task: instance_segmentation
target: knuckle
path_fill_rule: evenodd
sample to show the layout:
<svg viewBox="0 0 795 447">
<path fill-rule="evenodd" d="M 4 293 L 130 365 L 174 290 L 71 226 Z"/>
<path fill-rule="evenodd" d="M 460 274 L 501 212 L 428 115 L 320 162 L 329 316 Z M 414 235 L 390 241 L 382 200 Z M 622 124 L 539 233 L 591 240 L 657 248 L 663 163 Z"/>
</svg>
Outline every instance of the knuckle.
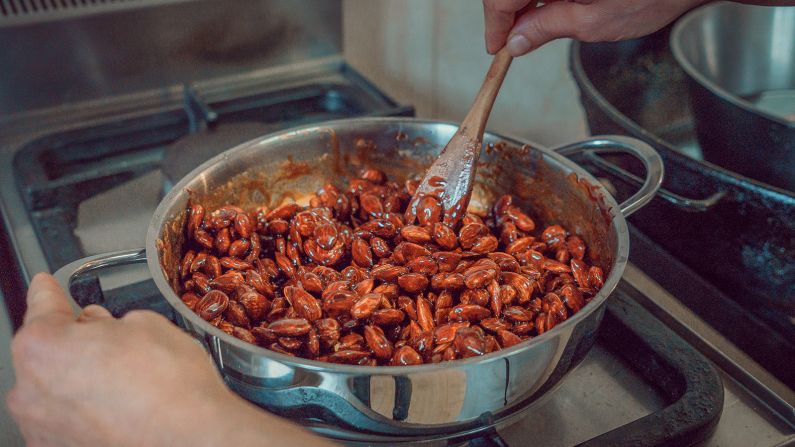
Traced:
<svg viewBox="0 0 795 447">
<path fill-rule="evenodd" d="M 11 342 L 11 352 L 15 362 L 26 362 L 30 360 L 38 347 L 48 344 L 51 332 L 52 332 L 47 325 L 38 322 L 22 327 Z"/>
<path fill-rule="evenodd" d="M 593 42 L 603 40 L 602 36 L 604 31 L 603 23 L 603 15 L 601 10 L 587 6 L 582 8 L 577 8 L 572 11 L 571 21 L 577 24 L 572 37 L 587 42 Z"/>
<path fill-rule="evenodd" d="M 542 43 L 541 40 L 548 39 L 547 37 L 549 28 L 548 24 L 542 20 L 533 20 L 519 32 L 528 39 L 535 48 Z"/>
</svg>

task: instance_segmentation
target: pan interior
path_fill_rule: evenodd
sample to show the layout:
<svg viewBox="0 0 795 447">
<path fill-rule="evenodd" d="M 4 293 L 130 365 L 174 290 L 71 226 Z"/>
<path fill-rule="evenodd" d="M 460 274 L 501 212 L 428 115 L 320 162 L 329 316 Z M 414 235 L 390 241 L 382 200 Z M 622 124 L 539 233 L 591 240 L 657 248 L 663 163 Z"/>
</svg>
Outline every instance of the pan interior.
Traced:
<svg viewBox="0 0 795 447">
<path fill-rule="evenodd" d="M 328 182 L 343 187 L 366 168 L 379 168 L 391 179 L 400 182 L 410 178 L 419 178 L 457 128 L 450 125 L 438 125 L 431 130 L 418 126 L 381 126 L 335 129 L 322 126 L 266 137 L 237 147 L 204 164 L 191 174 L 185 187 L 175 191 L 161 228 L 158 252 L 161 267 L 172 288 L 177 294 L 181 293 L 177 272 L 183 252 L 183 238 L 188 200 L 192 200 L 210 209 L 226 204 L 235 204 L 246 209 L 264 205 L 272 208 L 286 202 L 296 202 L 305 206 L 314 192 Z M 484 214 L 492 202 L 502 194 L 512 194 L 520 206 L 531 215 L 539 226 L 557 223 L 583 238 L 588 247 L 587 261 L 610 273 L 618 240 L 611 229 L 611 213 L 598 189 L 542 149 L 505 141 L 488 134 L 484 140 L 486 147 L 480 159 L 470 210 Z"/>
</svg>

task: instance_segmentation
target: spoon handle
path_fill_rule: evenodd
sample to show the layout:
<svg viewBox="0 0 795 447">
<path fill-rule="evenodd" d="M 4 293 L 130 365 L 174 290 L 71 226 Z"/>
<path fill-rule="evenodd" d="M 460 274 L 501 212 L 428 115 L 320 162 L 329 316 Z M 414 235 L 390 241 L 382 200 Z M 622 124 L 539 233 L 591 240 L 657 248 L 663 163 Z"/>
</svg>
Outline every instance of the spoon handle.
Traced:
<svg viewBox="0 0 795 447">
<path fill-rule="evenodd" d="M 468 206 L 473 185 L 476 168 L 482 146 L 482 139 L 486 124 L 496 97 L 512 60 L 506 49 L 502 48 L 495 56 L 471 108 L 457 131 L 428 170 L 417 188 L 406 212 L 406 222 L 411 225 L 417 216 L 419 200 L 426 195 L 434 196 L 440 199 L 444 211 L 443 222 L 451 227 L 461 220 Z"/>
<path fill-rule="evenodd" d="M 513 58 L 508 52 L 506 47 L 504 47 L 496 53 L 484 80 L 472 106 L 462 122 L 461 127 L 461 132 L 474 140 L 480 140 L 485 130 L 486 124 L 496 97 L 502 84 Z"/>
</svg>

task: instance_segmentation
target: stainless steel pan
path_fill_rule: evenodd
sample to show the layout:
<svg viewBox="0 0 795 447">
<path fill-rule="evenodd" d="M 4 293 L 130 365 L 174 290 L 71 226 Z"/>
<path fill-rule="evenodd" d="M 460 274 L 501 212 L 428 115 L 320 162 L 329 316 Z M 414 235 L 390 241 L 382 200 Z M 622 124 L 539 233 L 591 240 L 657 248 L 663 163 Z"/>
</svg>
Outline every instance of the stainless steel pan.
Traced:
<svg viewBox="0 0 795 447">
<path fill-rule="evenodd" d="M 607 299 L 622 275 L 630 248 L 625 217 L 648 202 L 659 187 L 663 174 L 662 160 L 649 145 L 631 138 L 614 136 L 594 138 L 553 150 L 490 133 L 484 137 L 489 148 L 482 156 L 472 206 L 488 203 L 500 194 L 511 193 L 543 223 L 559 222 L 583 237 L 588 244 L 590 260 L 606 270 L 605 286 L 585 308 L 552 330 L 513 347 L 481 357 L 436 364 L 405 367 L 366 367 L 332 364 L 285 356 L 238 340 L 207 323 L 185 306 L 178 297 L 176 269 L 180 256 L 188 196 L 211 207 L 227 202 L 276 204 L 285 199 L 302 199 L 328 181 L 343 183 L 345 176 L 355 175 L 363 166 L 377 166 L 397 180 L 421 173 L 458 128 L 455 124 L 400 118 L 367 118 L 329 122 L 276 133 L 242 144 L 207 161 L 182 180 L 164 198 L 150 221 L 146 249 L 95 256 L 71 263 L 55 274 L 67 289 L 74 277 L 109 266 L 146 261 L 156 285 L 178 316 L 178 323 L 208 349 L 229 386 L 246 398 L 270 410 L 304 423 L 327 435 L 342 439 L 392 440 L 437 437 L 480 430 L 508 419 L 546 393 L 582 360 L 594 342 Z M 564 155 L 590 151 L 628 151 L 642 160 L 648 173 L 640 191 L 620 206 L 595 179 Z"/>
</svg>

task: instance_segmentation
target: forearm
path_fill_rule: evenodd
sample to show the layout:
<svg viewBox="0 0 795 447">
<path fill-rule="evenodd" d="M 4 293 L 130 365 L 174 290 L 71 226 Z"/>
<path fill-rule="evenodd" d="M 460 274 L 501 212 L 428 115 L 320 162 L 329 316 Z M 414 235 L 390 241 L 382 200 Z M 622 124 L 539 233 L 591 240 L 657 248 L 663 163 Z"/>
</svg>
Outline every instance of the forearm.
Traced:
<svg viewBox="0 0 795 447">
<path fill-rule="evenodd" d="M 28 294 L 26 320 L 12 342 L 12 354 L 17 382 L 6 398 L 8 407 L 29 444 L 44 445 L 145 447 L 246 445 L 265 446 L 331 446 L 330 442 L 314 435 L 247 402 L 226 387 L 206 352 L 187 335 L 160 315 L 147 311 L 132 311 L 119 320 L 99 306 L 86 306 L 77 320 L 63 290 L 52 276 L 40 274 L 34 277 Z"/>
</svg>

